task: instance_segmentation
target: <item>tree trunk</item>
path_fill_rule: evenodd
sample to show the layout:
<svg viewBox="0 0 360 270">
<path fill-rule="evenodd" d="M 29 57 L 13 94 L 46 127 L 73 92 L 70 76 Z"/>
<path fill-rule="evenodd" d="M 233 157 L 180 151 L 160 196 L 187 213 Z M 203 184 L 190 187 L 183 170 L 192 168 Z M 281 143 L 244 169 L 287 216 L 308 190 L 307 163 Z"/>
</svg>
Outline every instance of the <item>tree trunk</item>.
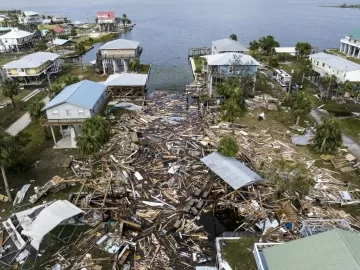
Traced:
<svg viewBox="0 0 360 270">
<path fill-rule="evenodd" d="M 235 124 L 236 123 L 232 122 L 232 134 L 235 135 Z"/>
<path fill-rule="evenodd" d="M 6 191 L 8 197 L 10 202 L 12 202 L 12 199 L 10 191 L 8 184 L 7 178 L 6 176 L 5 169 L 2 165 L 0 168 L 2 173 L 4 184 Z"/>
<path fill-rule="evenodd" d="M 326 142 L 327 138 L 325 137 L 323 140 L 320 150 L 321 153 Z"/>
<path fill-rule="evenodd" d="M 80 57 L 81 65 L 82 71 L 83 69 L 83 63 L 82 56 Z"/>
<path fill-rule="evenodd" d="M 12 104 L 12 108 L 15 108 L 16 106 L 15 102 L 14 101 L 13 96 L 10 97 Z"/>
<path fill-rule="evenodd" d="M 302 85 L 304 83 L 305 73 L 303 73 L 302 80 Z"/>
<path fill-rule="evenodd" d="M 300 116 L 298 116 L 297 115 L 296 126 L 298 126 L 300 118 Z"/>
</svg>

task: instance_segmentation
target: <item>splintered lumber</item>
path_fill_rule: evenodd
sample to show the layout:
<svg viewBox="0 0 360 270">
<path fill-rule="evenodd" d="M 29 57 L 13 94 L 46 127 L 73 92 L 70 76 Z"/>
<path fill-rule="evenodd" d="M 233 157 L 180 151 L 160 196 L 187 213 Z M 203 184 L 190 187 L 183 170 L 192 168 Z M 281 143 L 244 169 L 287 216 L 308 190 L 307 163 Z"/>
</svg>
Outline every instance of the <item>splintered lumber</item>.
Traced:
<svg viewBox="0 0 360 270">
<path fill-rule="evenodd" d="M 128 227 L 135 230 L 141 231 L 141 224 L 136 223 L 126 220 L 122 219 L 118 220 Z"/>
</svg>

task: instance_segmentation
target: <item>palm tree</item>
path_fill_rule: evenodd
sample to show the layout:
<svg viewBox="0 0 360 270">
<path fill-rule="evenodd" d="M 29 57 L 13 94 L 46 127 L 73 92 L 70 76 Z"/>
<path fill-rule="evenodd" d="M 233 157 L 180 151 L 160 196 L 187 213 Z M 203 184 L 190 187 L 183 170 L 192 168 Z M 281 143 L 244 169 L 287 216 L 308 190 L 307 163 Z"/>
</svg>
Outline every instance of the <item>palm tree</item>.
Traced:
<svg viewBox="0 0 360 270">
<path fill-rule="evenodd" d="M 255 54 L 255 51 L 259 49 L 259 42 L 255 40 L 254 40 L 249 43 L 249 49 L 254 52 L 252 53 Z"/>
<path fill-rule="evenodd" d="M 242 110 L 238 102 L 235 98 L 228 98 L 222 106 L 221 105 L 222 119 L 225 121 L 227 121 L 232 123 L 232 132 L 234 135 L 235 131 L 235 126 L 234 124 L 238 117 L 240 117 L 242 114 Z"/>
<path fill-rule="evenodd" d="M 3 130 L 0 130 L 0 167 L 2 174 L 3 179 L 5 188 L 10 202 L 12 202 L 11 192 L 10 191 L 7 178 L 5 169 L 11 165 L 17 159 L 20 154 L 20 151 L 21 147 L 15 137 L 12 136 Z"/>
<path fill-rule="evenodd" d="M 29 112 L 31 120 L 34 123 L 39 123 L 39 119 L 40 119 L 42 114 L 41 111 L 45 104 L 44 102 L 38 99 L 37 99 L 31 103 L 29 107 Z"/>
<path fill-rule="evenodd" d="M 332 153 L 336 151 L 342 144 L 342 140 L 341 123 L 334 115 L 330 115 L 330 117 L 323 119 L 323 123 L 317 127 L 314 140 L 314 150 L 319 153 Z"/>
<path fill-rule="evenodd" d="M 130 19 L 127 19 L 126 22 L 127 25 L 131 25 L 131 23 L 132 23 Z"/>
<path fill-rule="evenodd" d="M 85 43 L 81 42 L 77 44 L 76 43 L 75 50 L 76 54 L 79 56 L 81 63 L 82 71 L 83 69 L 83 57 L 86 53 L 86 49 L 84 44 Z"/>
<path fill-rule="evenodd" d="M 49 39 L 50 37 L 51 43 L 53 48 L 54 46 L 54 39 L 56 38 L 56 34 L 54 30 L 53 29 L 49 29 L 46 35 Z M 55 50 L 57 50 L 56 47 Z"/>
<path fill-rule="evenodd" d="M 1 90 L 2 90 L 4 96 L 10 98 L 12 103 L 12 107 L 15 108 L 16 106 L 14 100 L 14 96 L 15 96 L 19 93 L 20 89 L 18 84 L 14 81 L 10 79 L 6 79 L 1 86 Z"/>
<path fill-rule="evenodd" d="M 47 46 L 45 41 L 42 39 L 38 41 L 35 46 L 35 50 L 38 51 L 45 51 L 47 50 Z"/>
<path fill-rule="evenodd" d="M 65 78 L 64 82 L 66 86 L 68 86 L 79 82 L 80 81 L 78 77 L 79 76 L 69 75 Z"/>
<path fill-rule="evenodd" d="M 59 94 L 63 89 L 62 85 L 57 83 L 58 84 L 54 84 L 52 85 L 51 94 L 51 98 L 52 98 Z"/>
<path fill-rule="evenodd" d="M 110 137 L 110 126 L 108 122 L 98 115 L 99 116 L 92 117 L 85 120 L 82 127 L 82 134 L 76 138 L 78 148 L 80 152 L 84 155 L 89 156 L 90 167 L 92 167 L 91 155 L 99 153 L 103 144 L 109 141 Z"/>
<path fill-rule="evenodd" d="M 237 35 L 235 34 L 231 34 L 230 37 L 231 40 L 237 41 Z"/>
<path fill-rule="evenodd" d="M 125 30 L 125 25 L 128 19 L 126 17 L 122 17 L 121 20 L 122 23 Z"/>
<path fill-rule="evenodd" d="M 222 138 L 219 143 L 218 146 L 217 150 L 223 155 L 229 157 L 234 157 L 237 155 L 239 148 L 239 147 L 236 141 L 233 137 L 227 135 Z"/>
<path fill-rule="evenodd" d="M 130 70 L 134 72 L 138 72 L 140 70 L 141 66 L 141 64 L 139 58 L 135 58 L 131 60 L 129 64 L 129 66 Z"/>
<path fill-rule="evenodd" d="M 297 125 L 299 124 L 300 116 L 302 116 L 306 115 L 310 113 L 312 108 L 311 102 L 308 98 L 305 92 L 298 92 L 300 93 L 296 93 L 292 94 L 289 98 L 289 101 L 292 113 L 297 117 L 296 124 Z"/>
<path fill-rule="evenodd" d="M 310 73 L 312 69 L 312 63 L 310 59 L 306 58 L 299 58 L 296 63 L 297 68 L 300 74 L 302 74 L 302 82 L 303 84 L 306 73 Z"/>
<path fill-rule="evenodd" d="M 355 85 L 354 83 L 347 80 L 345 82 L 341 83 L 339 87 L 337 88 L 340 88 L 341 92 L 343 95 L 347 93 L 350 93 L 351 96 L 354 92 L 355 90 Z"/>
</svg>

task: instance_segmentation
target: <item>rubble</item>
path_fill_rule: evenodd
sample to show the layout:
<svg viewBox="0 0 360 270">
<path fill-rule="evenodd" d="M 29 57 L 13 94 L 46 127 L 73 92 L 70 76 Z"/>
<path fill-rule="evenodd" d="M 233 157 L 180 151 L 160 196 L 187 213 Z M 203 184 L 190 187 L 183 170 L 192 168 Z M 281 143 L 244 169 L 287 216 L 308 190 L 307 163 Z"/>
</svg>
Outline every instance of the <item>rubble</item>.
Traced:
<svg viewBox="0 0 360 270">
<path fill-rule="evenodd" d="M 360 221 L 344 212 L 333 209 L 330 205 L 360 204 L 360 189 L 338 179 L 338 172 L 316 167 L 312 158 L 295 150 L 289 140 L 283 140 L 284 134 L 272 129 L 261 130 L 257 127 L 236 126 L 234 136 L 240 148 L 237 158 L 229 158 L 233 164 L 242 164 L 236 168 L 243 174 L 240 183 L 236 177 L 232 179 L 227 174 L 235 168 L 219 171 L 214 168 L 220 161 L 204 164 L 206 157 L 217 156 L 216 147 L 221 137 L 232 132 L 232 124 L 211 122 L 217 114 L 216 108 L 206 110 L 201 113 L 197 105 L 186 106 L 186 96 L 157 91 L 150 93 L 144 109 L 121 115 L 121 120 L 110 117 L 112 126 L 112 138 L 102 149 L 98 159 L 93 162 L 94 168 L 92 172 L 88 162 L 71 158 L 63 164 L 73 172 L 73 178 L 66 179 L 56 176 L 42 187 L 36 189 L 36 194 L 30 197 L 30 202 L 34 203 L 47 193 L 59 190 L 70 183 L 80 183 L 79 191 L 70 194 L 69 201 L 84 212 L 81 221 L 91 227 L 76 240 L 58 251 L 40 267 L 55 269 L 59 265 L 65 269 L 140 269 L 192 269 L 200 264 L 215 264 L 215 250 L 214 239 L 220 231 L 214 231 L 215 224 L 219 223 L 223 227 L 222 231 L 242 231 L 259 235 L 262 242 L 282 242 L 300 238 L 304 222 L 311 225 L 311 220 L 328 218 L 345 220 L 351 228 L 360 228 Z M 282 200 L 276 199 L 276 186 L 261 175 L 272 162 L 279 159 L 289 162 L 301 162 L 306 164 L 313 180 L 313 187 L 305 198 L 295 198 L 284 192 Z M 269 107 L 279 105 L 279 100 L 268 97 L 256 97 L 250 106 Z M 346 153 L 342 157 L 354 167 L 357 163 L 356 159 Z M 102 250 L 106 256 L 98 258 L 93 255 L 93 247 Z M 226 159 L 220 158 L 225 165 L 231 162 Z M 331 158 L 335 165 L 343 164 Z M 102 266 L 110 262 L 111 266 Z M 294 201 L 299 205 L 295 208 Z"/>
</svg>

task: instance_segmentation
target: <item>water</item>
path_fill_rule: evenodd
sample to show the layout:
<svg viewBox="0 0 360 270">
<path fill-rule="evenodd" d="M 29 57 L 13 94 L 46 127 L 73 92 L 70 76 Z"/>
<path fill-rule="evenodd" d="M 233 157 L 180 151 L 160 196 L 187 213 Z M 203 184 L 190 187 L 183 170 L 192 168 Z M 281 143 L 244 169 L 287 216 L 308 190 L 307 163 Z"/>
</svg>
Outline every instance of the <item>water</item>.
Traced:
<svg viewBox="0 0 360 270">
<path fill-rule="evenodd" d="M 339 5 L 345 1 L 335 0 L 278 0 L 274 1 L 254 0 L 230 0 L 224 1 L 214 0 L 96 0 L 91 3 L 87 0 L 62 0 L 61 4 L 55 1 L 31 0 L 13 0 L 10 5 L 4 1 L 0 1 L 0 9 L 16 8 L 36 11 L 40 13 L 65 15 L 74 20 L 94 22 L 97 11 L 114 10 L 120 18 L 123 12 L 137 25 L 132 31 L 123 35 L 122 37 L 140 41 L 144 50 L 140 60 L 145 63 L 151 63 L 153 67 L 150 82 L 150 88 L 161 88 L 181 86 L 192 81 L 192 76 L 187 61 L 188 48 L 200 46 L 210 46 L 212 40 L 228 37 L 232 33 L 237 34 L 238 40 L 244 44 L 265 35 L 272 34 L 279 41 L 282 46 L 294 46 L 299 41 L 307 41 L 321 49 L 332 47 L 337 49 L 340 45 L 339 40 L 348 32 L 360 26 L 360 9 L 319 8 L 318 5 Z M 346 0 L 347 4 L 358 4 L 360 0 Z"/>
</svg>

